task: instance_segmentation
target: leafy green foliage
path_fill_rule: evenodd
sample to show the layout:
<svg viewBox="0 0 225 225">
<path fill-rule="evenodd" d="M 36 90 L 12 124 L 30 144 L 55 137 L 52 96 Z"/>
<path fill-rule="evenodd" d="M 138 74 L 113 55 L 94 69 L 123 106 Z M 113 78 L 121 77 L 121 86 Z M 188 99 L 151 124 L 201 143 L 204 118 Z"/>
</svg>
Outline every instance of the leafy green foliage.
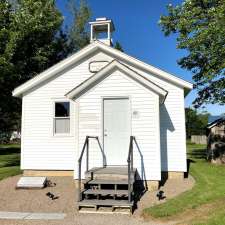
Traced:
<svg viewBox="0 0 225 225">
<path fill-rule="evenodd" d="M 117 40 L 114 46 L 114 48 L 122 52 L 124 52 L 124 51 L 121 45 Z"/>
<path fill-rule="evenodd" d="M 160 17 L 160 24 L 165 35 L 167 36 L 176 33 L 178 34 L 177 41 L 177 48 L 187 50 L 188 55 L 180 59 L 178 63 L 181 67 L 189 70 L 193 72 L 193 79 L 195 82 L 195 87 L 198 91 L 198 95 L 193 104 L 197 107 L 209 103 L 213 103 L 225 104 L 225 25 L 225 0 L 185 0 L 182 4 L 174 7 L 171 4 L 167 6 L 168 11 L 168 15 Z"/>
<path fill-rule="evenodd" d="M 55 5 L 55 0 L 19 0 L 15 1 L 3 0 L 0 3 L 0 97 L 0 132 L 8 132 L 12 130 L 18 130 L 20 127 L 21 103 L 19 99 L 12 97 L 11 93 L 13 89 L 64 58 L 69 54 L 80 49 L 87 44 L 88 37 L 86 31 L 87 20 L 90 15 L 88 6 L 82 1 L 79 8 L 75 12 L 74 22 L 71 26 L 71 32 L 63 31 L 62 29 L 63 17 Z"/>
<path fill-rule="evenodd" d="M 63 20 L 61 15 L 54 5 L 54 1 L 44 0 L 37 1 L 27 0 L 23 0 L 17 1 L 17 5 L 13 8 L 7 0 L 0 1 L 0 83 L 0 131 L 7 131 L 11 129 L 19 128 L 20 112 L 21 101 L 11 96 L 11 92 L 14 88 L 65 57 L 66 53 L 64 47 L 67 41 L 65 36 L 59 30 Z"/>
<path fill-rule="evenodd" d="M 197 111 L 193 109 L 189 108 L 187 108 L 185 109 L 186 129 L 186 133 L 188 140 L 191 136 L 192 135 L 205 135 L 206 133 L 206 127 L 208 123 L 208 121 L 209 113 L 197 113 Z"/>
</svg>

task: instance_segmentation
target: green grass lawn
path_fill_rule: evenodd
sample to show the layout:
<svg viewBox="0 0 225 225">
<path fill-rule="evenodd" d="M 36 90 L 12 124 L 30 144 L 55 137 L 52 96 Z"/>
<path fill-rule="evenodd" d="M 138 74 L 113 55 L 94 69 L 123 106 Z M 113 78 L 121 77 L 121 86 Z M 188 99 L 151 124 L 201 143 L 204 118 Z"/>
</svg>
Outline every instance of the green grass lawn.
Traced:
<svg viewBox="0 0 225 225">
<path fill-rule="evenodd" d="M 20 166 L 20 146 L 18 145 L 0 145 L 0 180 L 1 180 L 10 176 L 13 176 L 21 173 Z"/>
<path fill-rule="evenodd" d="M 195 179 L 196 183 L 194 187 L 190 190 L 182 194 L 175 198 L 168 200 L 167 202 L 144 210 L 144 215 L 153 217 L 158 218 L 168 218 L 173 217 L 187 211 L 191 212 L 207 204 L 207 210 L 205 210 L 208 214 L 204 216 L 203 223 L 199 220 L 198 216 L 194 218 L 191 224 L 225 224 L 225 212 L 224 207 L 221 207 L 221 201 L 223 206 L 225 202 L 225 166 L 214 165 L 209 163 L 205 161 L 205 145 L 197 145 L 188 143 L 188 156 L 190 163 L 190 173 Z M 210 210 L 210 204 L 214 206 Z"/>
</svg>

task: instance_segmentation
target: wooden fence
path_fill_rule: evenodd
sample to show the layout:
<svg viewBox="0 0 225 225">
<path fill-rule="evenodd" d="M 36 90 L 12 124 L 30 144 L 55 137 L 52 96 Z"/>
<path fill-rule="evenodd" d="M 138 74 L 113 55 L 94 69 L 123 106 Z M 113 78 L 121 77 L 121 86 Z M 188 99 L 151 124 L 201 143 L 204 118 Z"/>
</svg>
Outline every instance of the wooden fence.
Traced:
<svg viewBox="0 0 225 225">
<path fill-rule="evenodd" d="M 207 144 L 207 139 L 206 135 L 192 135 L 191 138 L 191 142 L 197 144 Z"/>
</svg>

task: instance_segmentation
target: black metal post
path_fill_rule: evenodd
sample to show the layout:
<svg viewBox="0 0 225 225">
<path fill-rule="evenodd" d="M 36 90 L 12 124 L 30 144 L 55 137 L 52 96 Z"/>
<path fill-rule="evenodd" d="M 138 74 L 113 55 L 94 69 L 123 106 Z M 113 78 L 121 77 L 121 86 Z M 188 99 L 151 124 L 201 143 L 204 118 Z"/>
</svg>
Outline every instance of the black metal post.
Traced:
<svg viewBox="0 0 225 225">
<path fill-rule="evenodd" d="M 133 174 L 133 141 L 134 137 L 132 135 L 130 140 L 131 142 L 131 171 Z"/>
<path fill-rule="evenodd" d="M 86 145 L 86 149 L 87 147 L 86 154 L 86 172 L 88 172 L 89 168 L 89 139 L 87 136 Z"/>
<path fill-rule="evenodd" d="M 128 201 L 131 202 L 131 184 L 130 169 L 130 156 L 127 161 L 128 161 Z"/>
<path fill-rule="evenodd" d="M 87 144 L 88 136 L 87 136 L 84 143 L 80 156 L 79 160 L 78 161 L 78 201 L 81 201 L 82 200 L 81 196 L 82 198 L 81 193 L 81 163 L 83 155 L 84 152 Z"/>
<path fill-rule="evenodd" d="M 83 200 L 81 198 L 81 163 L 79 159 L 78 164 L 78 201 L 79 201 Z"/>
</svg>

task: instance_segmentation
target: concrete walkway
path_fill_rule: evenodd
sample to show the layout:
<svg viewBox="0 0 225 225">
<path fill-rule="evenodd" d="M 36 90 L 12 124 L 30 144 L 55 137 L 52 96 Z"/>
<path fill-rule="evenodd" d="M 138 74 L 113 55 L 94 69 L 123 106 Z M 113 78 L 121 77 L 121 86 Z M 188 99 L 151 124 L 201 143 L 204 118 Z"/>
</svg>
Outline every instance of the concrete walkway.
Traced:
<svg viewBox="0 0 225 225">
<path fill-rule="evenodd" d="M 0 211 L 0 219 L 17 219 L 34 220 L 61 220 L 65 218 L 66 214 L 62 213 L 36 213 L 18 212 L 8 212 Z"/>
</svg>

